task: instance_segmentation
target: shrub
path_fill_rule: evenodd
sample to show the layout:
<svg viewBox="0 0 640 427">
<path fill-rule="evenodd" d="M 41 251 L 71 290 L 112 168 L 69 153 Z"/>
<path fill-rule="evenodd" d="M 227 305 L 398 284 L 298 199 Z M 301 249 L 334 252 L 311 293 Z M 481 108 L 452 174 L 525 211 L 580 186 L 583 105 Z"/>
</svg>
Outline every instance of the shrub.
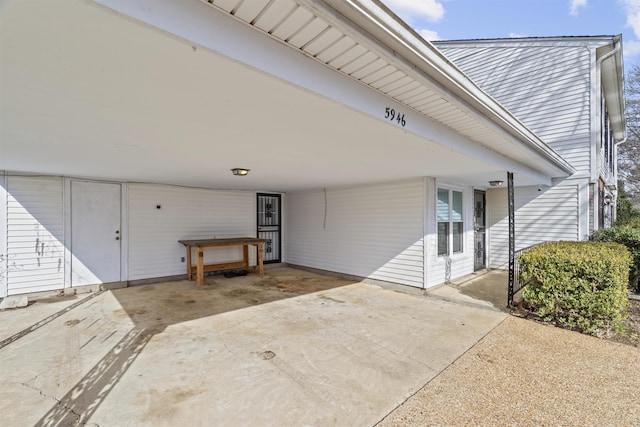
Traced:
<svg viewBox="0 0 640 427">
<path fill-rule="evenodd" d="M 633 258 L 633 264 L 630 269 L 629 276 L 629 288 L 633 291 L 640 292 L 639 284 L 640 274 L 640 226 L 635 228 L 633 224 L 618 226 L 596 231 L 591 237 L 591 240 L 603 242 L 613 242 L 621 244 L 627 247 Z"/>
<path fill-rule="evenodd" d="M 627 314 L 628 302 L 628 273 L 632 258 L 625 246 L 615 243 L 593 242 L 549 242 L 534 247 L 523 253 L 519 261 L 521 270 L 520 279 L 526 286 L 523 291 L 523 298 L 529 309 L 546 321 L 553 321 L 560 325 L 578 329 L 584 332 L 594 334 L 603 328 L 618 326 Z"/>
</svg>

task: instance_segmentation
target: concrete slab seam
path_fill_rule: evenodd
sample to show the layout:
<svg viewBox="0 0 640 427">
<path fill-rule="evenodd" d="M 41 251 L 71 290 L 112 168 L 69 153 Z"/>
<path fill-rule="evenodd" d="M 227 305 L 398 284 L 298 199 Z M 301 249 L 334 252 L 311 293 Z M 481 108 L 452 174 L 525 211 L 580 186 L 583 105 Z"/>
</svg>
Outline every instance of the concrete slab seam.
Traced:
<svg viewBox="0 0 640 427">
<path fill-rule="evenodd" d="M 464 301 L 456 300 L 453 299 L 431 294 L 427 294 L 426 297 L 450 303 L 463 305 L 474 308 L 486 310 L 496 312 L 505 312 L 498 308 L 491 306 Z"/>
</svg>

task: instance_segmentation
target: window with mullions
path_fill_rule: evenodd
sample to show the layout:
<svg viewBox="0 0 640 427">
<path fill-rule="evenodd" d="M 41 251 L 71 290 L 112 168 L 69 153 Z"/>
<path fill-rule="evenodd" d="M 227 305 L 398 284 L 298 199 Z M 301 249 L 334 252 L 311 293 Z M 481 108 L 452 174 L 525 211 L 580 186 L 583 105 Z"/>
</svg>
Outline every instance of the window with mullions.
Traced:
<svg viewBox="0 0 640 427">
<path fill-rule="evenodd" d="M 440 188 L 437 189 L 437 223 L 438 245 L 438 256 L 450 255 L 463 252 L 463 215 L 462 211 L 463 201 L 463 192 Z"/>
</svg>

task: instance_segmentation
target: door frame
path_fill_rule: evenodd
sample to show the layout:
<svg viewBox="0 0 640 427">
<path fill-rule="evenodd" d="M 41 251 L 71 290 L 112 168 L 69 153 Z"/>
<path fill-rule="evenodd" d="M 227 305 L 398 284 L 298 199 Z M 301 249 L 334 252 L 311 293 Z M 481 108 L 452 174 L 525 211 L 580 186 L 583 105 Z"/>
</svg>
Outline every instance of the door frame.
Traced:
<svg viewBox="0 0 640 427">
<path fill-rule="evenodd" d="M 264 264 L 270 264 L 281 263 L 283 258 L 283 250 L 282 246 L 283 236 L 283 229 L 282 194 L 278 193 L 274 193 L 258 192 L 256 195 L 256 211 L 255 209 L 256 217 L 256 236 L 259 237 L 259 226 L 260 228 L 259 219 L 259 201 L 261 196 L 277 197 L 278 201 L 278 210 L 277 208 L 278 216 L 278 245 L 279 255 L 277 260 L 263 261 Z M 267 248 L 264 244 L 262 248 Z"/>
<path fill-rule="evenodd" d="M 121 222 L 120 233 L 121 237 L 120 264 L 120 282 L 126 282 L 128 277 L 128 251 L 129 243 L 128 238 L 129 234 L 128 215 L 128 184 L 116 181 L 105 181 L 77 178 L 70 178 L 64 177 L 64 207 L 65 211 L 64 220 L 64 225 L 65 229 L 64 236 L 65 241 L 64 266 L 64 289 L 72 288 L 72 257 L 71 238 L 72 231 L 71 226 L 72 222 L 71 215 L 71 185 L 72 181 L 105 184 L 116 184 L 120 185 L 121 191 L 121 198 L 120 202 L 121 214 Z"/>
<path fill-rule="evenodd" d="M 473 256 L 474 264 L 474 271 L 478 271 L 487 268 L 487 214 L 486 191 L 477 189 L 473 189 L 473 226 L 474 238 L 473 236 L 474 246 Z M 477 217 L 476 212 L 476 198 L 478 195 L 482 195 L 483 202 L 482 204 L 484 221 L 483 242 L 482 250 L 483 252 L 483 264 L 480 268 L 476 267 L 476 254 L 478 250 L 478 238 L 477 236 L 478 230 L 476 222 Z"/>
</svg>

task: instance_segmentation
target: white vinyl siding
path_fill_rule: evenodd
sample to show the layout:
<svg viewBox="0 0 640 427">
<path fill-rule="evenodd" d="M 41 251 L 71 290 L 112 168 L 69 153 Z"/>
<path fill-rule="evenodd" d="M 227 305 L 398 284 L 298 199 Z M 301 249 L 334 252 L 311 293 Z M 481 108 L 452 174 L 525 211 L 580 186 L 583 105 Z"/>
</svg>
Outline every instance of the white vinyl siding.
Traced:
<svg viewBox="0 0 640 427">
<path fill-rule="evenodd" d="M 519 187 L 515 188 L 514 202 L 516 211 L 515 218 L 515 227 L 516 237 L 515 246 L 517 250 L 546 241 L 568 240 L 573 241 L 579 240 L 578 210 L 578 185 L 559 185 L 554 187 L 540 187 L 541 192 L 535 187 Z M 486 192 L 488 212 L 490 263 L 490 268 L 505 268 L 508 263 L 508 220 L 507 189 L 489 190 Z"/>
<path fill-rule="evenodd" d="M 130 184 L 128 194 L 129 228 L 129 280 L 135 280 L 158 277 L 186 274 L 186 263 L 180 261 L 186 254 L 184 246 L 177 240 L 190 239 L 237 237 L 256 237 L 256 194 L 252 192 L 224 191 L 149 184 Z M 230 247 L 228 248 L 213 248 L 205 251 L 205 263 L 217 263 L 242 260 L 242 247 Z M 251 250 L 250 262 L 255 264 L 255 250 Z M 195 255 L 191 261 L 195 265 L 196 260 Z"/>
<path fill-rule="evenodd" d="M 423 179 L 359 187 L 291 193 L 287 195 L 287 246 L 284 259 L 288 263 L 423 288 L 424 276 L 423 247 L 424 223 L 424 188 Z"/>
<path fill-rule="evenodd" d="M 590 171 L 591 113 L 591 86 L 590 75 L 592 50 L 583 46 L 551 46 L 529 45 L 507 47 L 503 46 L 441 44 L 435 43 L 438 47 L 479 86 L 503 105 L 574 167 L 580 174 L 589 176 Z"/>
<path fill-rule="evenodd" d="M 7 181 L 7 250 L 8 254 L 7 267 L 7 283 L 9 295 L 61 289 L 64 287 L 64 234 L 63 179 L 56 177 L 38 177 L 8 176 Z"/>
</svg>

